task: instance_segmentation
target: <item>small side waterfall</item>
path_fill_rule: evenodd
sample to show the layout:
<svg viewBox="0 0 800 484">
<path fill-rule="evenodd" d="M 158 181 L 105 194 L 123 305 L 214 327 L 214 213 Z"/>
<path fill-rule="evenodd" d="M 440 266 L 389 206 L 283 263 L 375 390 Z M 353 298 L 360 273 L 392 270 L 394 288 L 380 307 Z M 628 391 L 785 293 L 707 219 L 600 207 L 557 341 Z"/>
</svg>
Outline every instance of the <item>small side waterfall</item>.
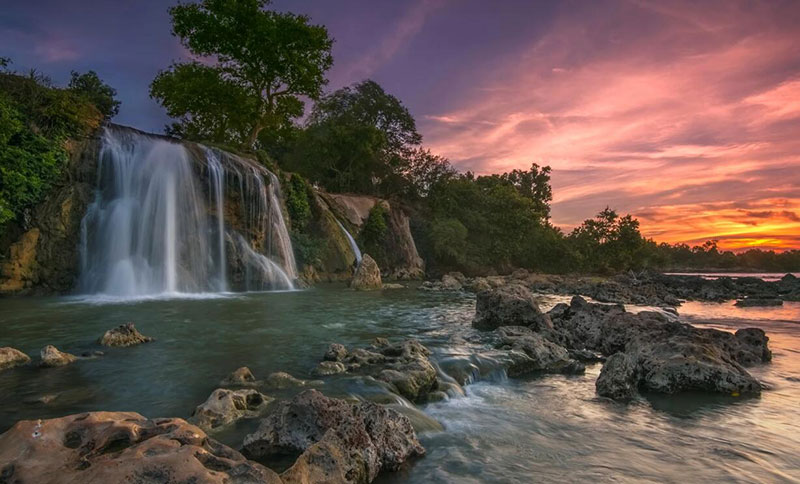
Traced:
<svg viewBox="0 0 800 484">
<path fill-rule="evenodd" d="M 337 223 L 343 232 L 346 236 L 348 240 L 356 259 L 356 266 L 359 265 L 362 259 L 362 254 L 355 240 L 348 230 L 344 226 L 338 219 Z"/>
<path fill-rule="evenodd" d="M 278 179 L 274 174 L 252 161 L 215 149 L 185 144 L 112 126 L 105 129 L 99 156 L 96 198 L 87 210 L 81 225 L 81 270 L 78 289 L 84 293 L 131 297 L 167 294 L 227 291 L 231 288 L 251 290 L 294 289 L 293 281 L 297 276 L 292 246 L 283 216 Z"/>
</svg>

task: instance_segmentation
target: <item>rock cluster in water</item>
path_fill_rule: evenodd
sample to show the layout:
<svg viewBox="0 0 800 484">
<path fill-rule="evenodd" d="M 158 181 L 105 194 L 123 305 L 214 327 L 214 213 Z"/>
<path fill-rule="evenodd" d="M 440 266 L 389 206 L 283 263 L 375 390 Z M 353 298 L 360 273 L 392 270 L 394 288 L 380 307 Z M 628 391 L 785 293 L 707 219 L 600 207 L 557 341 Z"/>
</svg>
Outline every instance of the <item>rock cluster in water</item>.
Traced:
<svg viewBox="0 0 800 484">
<path fill-rule="evenodd" d="M 580 373 L 584 366 L 577 361 L 607 358 L 596 384 L 598 394 L 615 399 L 632 399 L 640 392 L 675 393 L 694 390 L 715 392 L 732 395 L 760 394 L 762 385 L 743 367 L 770 361 L 771 353 L 768 347 L 768 338 L 761 329 L 748 328 L 732 333 L 711 329 L 700 329 L 673 319 L 660 312 L 629 313 L 620 305 L 590 303 L 576 295 L 569 304 L 559 304 L 547 314 L 541 313 L 525 287 L 512 285 L 480 292 L 477 297 L 477 310 L 473 325 L 478 329 L 493 330 L 500 342 L 498 348 L 518 352 L 508 358 L 508 372 L 510 377 L 532 371 Z"/>
<path fill-rule="evenodd" d="M 431 395 L 441 390 L 437 376 L 437 371 L 429 359 L 430 351 L 417 340 L 409 339 L 396 343 L 389 343 L 387 339 L 379 338 L 369 347 L 349 350 L 340 344 L 331 344 L 325 354 L 324 359 L 314 372 L 319 375 L 327 375 L 345 372 L 371 376 L 390 385 L 397 394 L 413 402 L 427 401 Z"/>
</svg>

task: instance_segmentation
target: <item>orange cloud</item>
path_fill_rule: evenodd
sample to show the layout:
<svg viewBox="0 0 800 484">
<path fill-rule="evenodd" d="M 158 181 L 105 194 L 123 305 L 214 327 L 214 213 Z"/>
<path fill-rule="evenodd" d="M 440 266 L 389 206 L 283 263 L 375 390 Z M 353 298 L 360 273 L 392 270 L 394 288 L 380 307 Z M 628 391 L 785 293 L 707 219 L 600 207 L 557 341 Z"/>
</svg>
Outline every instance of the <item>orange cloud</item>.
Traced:
<svg viewBox="0 0 800 484">
<path fill-rule="evenodd" d="M 476 79 L 475 88 L 453 99 L 451 110 L 427 113 L 422 125 L 428 144 L 459 167 L 485 173 L 529 166 L 533 162 L 552 166 L 554 223 L 570 228 L 607 206 L 639 216 L 644 233 L 669 242 L 694 242 L 716 237 L 722 247 L 800 248 L 800 134 L 800 63 L 797 56 L 800 34 L 793 20 L 800 18 L 800 4 L 738 6 L 730 2 L 670 4 L 631 2 L 608 14 L 564 7 L 549 30 L 535 39 L 523 52 L 515 52 L 495 71 Z"/>
</svg>

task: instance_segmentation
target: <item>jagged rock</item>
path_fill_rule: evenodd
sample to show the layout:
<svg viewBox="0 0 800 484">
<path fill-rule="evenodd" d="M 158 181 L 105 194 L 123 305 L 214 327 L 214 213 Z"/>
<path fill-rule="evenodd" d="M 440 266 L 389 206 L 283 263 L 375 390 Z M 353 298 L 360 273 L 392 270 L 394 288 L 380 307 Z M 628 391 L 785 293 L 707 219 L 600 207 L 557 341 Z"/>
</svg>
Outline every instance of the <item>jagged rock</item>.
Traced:
<svg viewBox="0 0 800 484">
<path fill-rule="evenodd" d="M 758 328 L 744 328 L 736 331 L 735 336 L 738 343 L 738 348 L 730 350 L 734 360 L 745 366 L 750 366 L 755 364 L 769 362 L 772 358 L 772 353 L 768 346 L 769 339 L 766 335 L 764 331 Z"/>
<path fill-rule="evenodd" d="M 470 291 L 476 293 L 483 291 L 489 290 L 493 287 L 489 283 L 487 279 L 482 277 L 476 277 L 470 282 L 466 283 L 465 287 Z"/>
<path fill-rule="evenodd" d="M 517 358 L 513 359 L 507 370 L 509 376 L 514 377 L 533 372 L 567 373 L 571 374 L 582 373 L 586 370 L 583 365 L 570 358 L 568 351 L 564 348 L 547 340 L 539 334 L 526 327 L 516 326 L 504 326 L 495 330 L 500 338 L 499 349 L 515 350 L 523 353 L 528 358 Z"/>
<path fill-rule="evenodd" d="M 776 298 L 761 298 L 749 297 L 744 299 L 738 300 L 736 301 L 735 306 L 742 307 L 759 307 L 782 306 L 783 304 L 783 300 Z"/>
<path fill-rule="evenodd" d="M 319 375 L 325 375 L 346 372 L 366 374 L 393 385 L 398 394 L 413 401 L 426 401 L 429 393 L 437 389 L 437 377 L 436 370 L 429 360 L 430 351 L 417 340 L 409 339 L 391 345 L 385 338 L 376 338 L 371 348 L 356 348 L 348 352 L 344 346 L 331 344 L 325 358 L 339 358 L 339 362 L 327 360 L 320 363 L 315 372 Z"/>
<path fill-rule="evenodd" d="M 314 370 L 314 374 L 320 376 L 328 376 L 343 373 L 347 371 L 347 370 L 344 364 L 340 362 L 328 361 L 324 361 L 319 363 L 317 367 Z"/>
<path fill-rule="evenodd" d="M 453 291 L 459 291 L 463 289 L 462 282 L 457 279 L 457 278 L 450 274 L 445 274 L 441 279 L 441 286 L 442 290 Z"/>
<path fill-rule="evenodd" d="M 324 361 L 343 361 L 347 354 L 347 350 L 345 346 L 337 343 L 333 343 L 329 345 L 329 346 L 324 356 Z"/>
<path fill-rule="evenodd" d="M 502 326 L 527 326 L 536 331 L 551 331 L 553 327 L 549 317 L 541 312 L 530 291 L 520 285 L 512 285 L 504 287 L 477 293 L 476 314 L 472 324 L 476 329 L 485 330 L 493 330 Z"/>
<path fill-rule="evenodd" d="M 563 304 L 556 305 L 548 314 L 552 322 L 559 343 L 568 348 L 579 349 L 598 349 L 600 341 L 602 325 L 607 318 L 626 312 L 622 305 L 590 304 L 580 296 L 574 296 L 569 305 Z"/>
<path fill-rule="evenodd" d="M 258 416 L 273 399 L 253 389 L 230 390 L 220 388 L 213 391 L 205 402 L 196 407 L 189 421 L 195 425 L 207 431 L 233 422 L 242 418 L 252 418 Z"/>
<path fill-rule="evenodd" d="M 64 366 L 74 362 L 78 358 L 71 354 L 62 352 L 52 345 L 47 345 L 41 350 L 40 355 L 41 360 L 39 365 L 42 367 L 55 367 Z"/>
<path fill-rule="evenodd" d="M 323 482 L 368 483 L 375 479 L 380 471 L 397 470 L 407 459 L 423 455 L 424 451 L 408 418 L 391 409 L 369 402 L 352 403 L 327 397 L 315 390 L 308 390 L 299 394 L 290 401 L 282 402 L 274 412 L 262 420 L 258 430 L 245 438 L 242 451 L 251 458 L 260 458 L 290 453 L 301 454 L 296 463 L 281 476 L 285 482 Z"/>
<path fill-rule="evenodd" d="M 240 367 L 227 376 L 220 384 L 224 386 L 232 385 L 247 386 L 254 384 L 256 380 L 254 375 L 248 367 Z"/>
<path fill-rule="evenodd" d="M 139 414 L 131 412 L 93 412 L 46 420 L 18 422 L 0 437 L 0 482 L 19 483 L 74 483 L 99 484 L 124 482 L 137 483 L 186 483 L 190 482 L 243 484 L 248 483 L 282 483 L 277 474 L 257 463 L 247 460 L 238 452 L 210 438 L 199 428 L 181 419 L 147 419 Z"/>
<path fill-rule="evenodd" d="M 629 400 L 635 397 L 638 393 L 638 382 L 635 363 L 624 353 L 616 353 L 607 359 L 596 382 L 596 391 L 598 395 L 618 400 Z"/>
<path fill-rule="evenodd" d="M 113 347 L 126 347 L 136 345 L 153 341 L 153 338 L 142 335 L 135 327 L 134 324 L 129 322 L 111 330 L 106 331 L 99 341 L 101 345 Z"/>
<path fill-rule="evenodd" d="M 374 259 L 367 254 L 364 254 L 360 264 L 359 265 L 351 282 L 350 287 L 359 290 L 370 290 L 381 289 L 382 285 L 380 269 Z"/>
<path fill-rule="evenodd" d="M 24 353 L 12 347 L 2 347 L 0 350 L 0 371 L 27 364 L 31 361 L 30 357 Z"/>
</svg>

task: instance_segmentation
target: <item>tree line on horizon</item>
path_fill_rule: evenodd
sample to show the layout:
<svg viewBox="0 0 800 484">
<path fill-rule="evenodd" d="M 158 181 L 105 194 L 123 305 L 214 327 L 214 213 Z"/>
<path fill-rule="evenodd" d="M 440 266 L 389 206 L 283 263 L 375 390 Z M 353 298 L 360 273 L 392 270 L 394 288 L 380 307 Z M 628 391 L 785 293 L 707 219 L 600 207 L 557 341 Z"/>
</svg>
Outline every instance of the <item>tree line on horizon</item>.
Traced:
<svg viewBox="0 0 800 484">
<path fill-rule="evenodd" d="M 158 73 L 150 87 L 150 93 L 175 121 L 164 130 L 175 137 L 222 146 L 235 151 L 251 153 L 262 162 L 288 173 L 286 194 L 293 241 L 300 260 L 312 260 L 319 243 L 307 229 L 310 183 L 326 190 L 379 196 L 402 206 L 411 214 L 412 230 L 420 252 L 433 274 L 456 270 L 471 274 L 508 271 L 520 267 L 538 271 L 607 273 L 645 269 L 707 269 L 787 271 L 800 270 L 800 252 L 751 250 L 738 254 L 720 250 L 712 240 L 701 246 L 660 244 L 641 235 L 638 221 L 630 215 L 621 216 L 607 207 L 566 235 L 550 222 L 550 167 L 532 163 L 529 169 L 483 176 L 458 172 L 448 161 L 424 148 L 414 118 L 401 101 L 370 79 L 330 92 L 325 92 L 326 73 L 333 64 L 332 40 L 324 26 L 312 24 L 307 16 L 269 10 L 269 0 L 205 0 L 171 6 L 172 32 L 194 59 L 175 63 Z M 9 221 L 34 204 L 52 181 L 63 159 L 46 161 L 49 171 L 40 179 L 30 175 L 40 153 L 30 149 L 28 138 L 4 128 L 3 119 L 20 119 L 32 126 L 46 121 L 35 119 L 22 96 L 0 92 L 0 169 L 0 209 Z M 120 109 L 113 90 L 92 73 L 76 74 L 65 91 L 43 83 L 48 90 L 69 93 L 75 103 L 92 103 L 106 120 Z M 358 240 L 367 250 L 379 247 L 385 232 L 385 214 L 378 209 L 372 212 Z M 11 148 L 31 151 L 22 164 L 11 159 Z M 306 117 L 306 103 L 313 103 Z"/>
</svg>

